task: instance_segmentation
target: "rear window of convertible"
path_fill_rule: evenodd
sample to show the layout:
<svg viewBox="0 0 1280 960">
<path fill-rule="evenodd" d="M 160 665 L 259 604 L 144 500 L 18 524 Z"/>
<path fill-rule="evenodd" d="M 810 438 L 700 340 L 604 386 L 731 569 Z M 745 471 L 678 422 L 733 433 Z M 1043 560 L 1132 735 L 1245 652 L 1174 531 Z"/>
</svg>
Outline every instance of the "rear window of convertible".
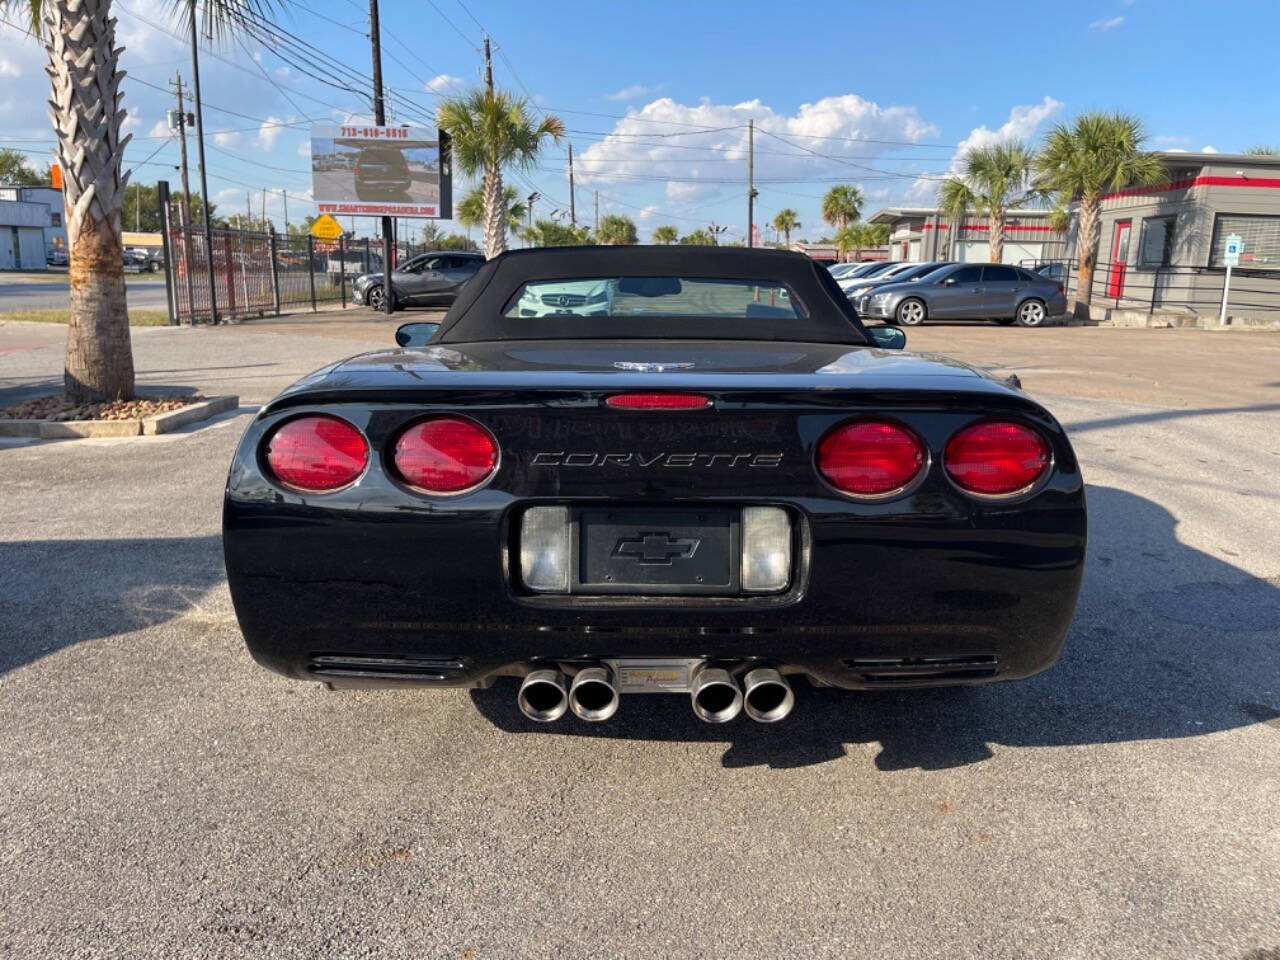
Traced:
<svg viewBox="0 0 1280 960">
<path fill-rule="evenodd" d="M 686 277 L 641 277 L 616 276 L 600 278 L 537 280 L 524 283 L 509 300 L 502 314 L 508 318 L 532 321 L 545 317 L 693 317 L 794 319 L 808 317 L 808 311 L 787 285 L 776 281 Z"/>
</svg>

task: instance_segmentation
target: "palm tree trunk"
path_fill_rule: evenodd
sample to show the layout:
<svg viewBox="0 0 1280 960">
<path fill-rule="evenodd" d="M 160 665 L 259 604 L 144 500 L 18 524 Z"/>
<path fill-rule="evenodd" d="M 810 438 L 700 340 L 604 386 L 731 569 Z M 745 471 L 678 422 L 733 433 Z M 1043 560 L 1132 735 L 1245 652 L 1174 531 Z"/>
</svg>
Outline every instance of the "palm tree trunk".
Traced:
<svg viewBox="0 0 1280 960">
<path fill-rule="evenodd" d="M 44 4 L 46 39 L 60 165 L 63 171 L 65 219 L 70 253 L 69 289 L 70 313 L 63 383 L 68 396 L 79 403 L 128 397 L 134 392 L 134 376 L 124 279 L 121 213 L 129 176 L 121 174 L 122 155 L 131 136 L 120 137 L 120 126 L 126 114 L 120 107 L 118 56 L 114 33 L 116 21 L 109 16 L 110 0 L 53 0 Z"/>
<path fill-rule="evenodd" d="M 497 164 L 493 164 L 486 168 L 484 180 L 484 211 L 485 221 L 484 238 L 486 258 L 493 258 L 506 251 L 506 224 L 507 210 L 505 206 L 501 170 Z"/>
<path fill-rule="evenodd" d="M 1003 211 L 993 211 L 989 215 L 989 259 L 991 263 L 1002 263 L 1004 240 L 1005 219 Z"/>
<path fill-rule="evenodd" d="M 1091 298 L 1091 288 L 1096 265 L 1100 228 L 1100 204 L 1098 198 L 1086 196 L 1080 201 L 1077 243 L 1079 266 L 1075 299 L 1077 314 L 1081 308 L 1087 310 Z"/>
</svg>

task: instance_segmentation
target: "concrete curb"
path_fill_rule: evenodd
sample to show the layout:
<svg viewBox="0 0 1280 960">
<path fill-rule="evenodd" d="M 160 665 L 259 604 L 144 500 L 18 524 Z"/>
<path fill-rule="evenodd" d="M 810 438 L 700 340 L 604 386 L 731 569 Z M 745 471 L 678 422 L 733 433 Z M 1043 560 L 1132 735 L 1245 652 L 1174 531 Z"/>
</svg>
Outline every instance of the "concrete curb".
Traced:
<svg viewBox="0 0 1280 960">
<path fill-rule="evenodd" d="M 0 420 L 0 437 L 15 437 L 53 439 L 106 437 L 127 437 L 168 433 L 187 425 L 208 419 L 220 413 L 239 407 L 238 395 L 221 395 L 148 419 L 84 421 Z"/>
</svg>

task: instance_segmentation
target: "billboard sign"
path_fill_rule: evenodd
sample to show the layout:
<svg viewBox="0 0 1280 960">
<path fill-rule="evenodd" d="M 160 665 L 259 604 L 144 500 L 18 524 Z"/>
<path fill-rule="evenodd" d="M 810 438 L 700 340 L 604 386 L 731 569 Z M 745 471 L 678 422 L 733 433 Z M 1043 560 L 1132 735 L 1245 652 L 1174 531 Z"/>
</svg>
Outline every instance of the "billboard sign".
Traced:
<svg viewBox="0 0 1280 960">
<path fill-rule="evenodd" d="M 314 201 L 321 214 L 451 219 L 451 171 L 447 136 L 427 128 L 316 124 L 311 130 L 311 156 Z"/>
</svg>

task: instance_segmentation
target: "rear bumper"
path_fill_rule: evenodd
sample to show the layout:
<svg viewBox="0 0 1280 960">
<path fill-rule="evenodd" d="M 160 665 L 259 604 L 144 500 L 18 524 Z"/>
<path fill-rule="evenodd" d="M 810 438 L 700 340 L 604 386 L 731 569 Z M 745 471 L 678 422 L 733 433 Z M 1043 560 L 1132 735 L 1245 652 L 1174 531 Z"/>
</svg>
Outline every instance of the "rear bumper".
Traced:
<svg viewBox="0 0 1280 960">
<path fill-rule="evenodd" d="M 374 515 L 332 517 L 310 509 L 264 508 L 227 500 L 224 541 L 231 592 L 246 644 L 258 662 L 289 677 L 358 686 L 481 686 L 496 675 L 522 675 L 538 663 L 578 664 L 608 658 L 697 658 L 739 665 L 762 660 L 843 688 L 866 689 L 978 683 L 1023 678 L 1049 667 L 1058 657 L 1072 618 L 1082 573 L 1085 539 L 1084 509 L 1080 490 L 1046 489 L 1024 523 L 897 523 L 813 510 L 815 503 L 787 503 L 803 522 L 804 555 L 794 590 L 776 597 L 557 597 L 524 595 L 510 581 L 511 504 L 468 513 L 407 519 Z"/>
</svg>

